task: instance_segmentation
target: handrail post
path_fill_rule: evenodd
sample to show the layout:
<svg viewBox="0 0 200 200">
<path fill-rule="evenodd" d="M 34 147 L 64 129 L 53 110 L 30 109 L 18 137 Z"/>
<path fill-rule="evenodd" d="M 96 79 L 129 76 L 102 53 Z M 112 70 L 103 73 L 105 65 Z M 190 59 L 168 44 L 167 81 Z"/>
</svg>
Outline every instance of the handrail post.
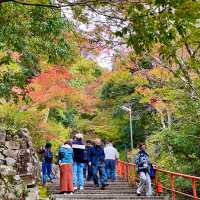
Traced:
<svg viewBox="0 0 200 200">
<path fill-rule="evenodd" d="M 172 196 L 172 200 L 176 200 L 176 196 L 174 182 L 174 175 L 172 174 L 170 174 L 170 180 L 171 188 Z"/>
<path fill-rule="evenodd" d="M 137 166 L 133 165 L 133 180 L 134 186 L 136 183 L 136 167 Z"/>
<path fill-rule="evenodd" d="M 127 163 L 127 174 L 128 174 L 127 178 L 127 182 L 129 182 L 130 176 L 130 165 L 131 164 Z"/>
<path fill-rule="evenodd" d="M 192 179 L 192 187 L 194 199 L 195 200 L 199 199 L 198 198 L 196 188 L 196 180 L 194 179 Z"/>
<path fill-rule="evenodd" d="M 159 194 L 157 189 L 158 179 L 157 170 L 155 173 L 154 185 L 155 185 L 156 194 L 158 197 Z"/>
</svg>

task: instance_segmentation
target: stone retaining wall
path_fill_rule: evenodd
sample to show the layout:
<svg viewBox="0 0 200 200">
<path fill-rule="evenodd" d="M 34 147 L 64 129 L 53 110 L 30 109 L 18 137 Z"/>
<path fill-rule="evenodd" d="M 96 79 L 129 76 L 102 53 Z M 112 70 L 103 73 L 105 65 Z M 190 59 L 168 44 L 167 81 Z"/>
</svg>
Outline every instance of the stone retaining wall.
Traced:
<svg viewBox="0 0 200 200">
<path fill-rule="evenodd" d="M 28 130 L 22 127 L 18 132 L 14 133 L 11 131 L 3 129 L 0 129 L 0 200 L 19 200 L 28 199 L 26 196 L 28 191 L 26 187 L 35 187 L 37 179 L 38 173 L 38 159 L 36 154 L 32 145 L 32 141 Z M 37 199 L 37 195 L 36 193 L 35 199 Z"/>
</svg>

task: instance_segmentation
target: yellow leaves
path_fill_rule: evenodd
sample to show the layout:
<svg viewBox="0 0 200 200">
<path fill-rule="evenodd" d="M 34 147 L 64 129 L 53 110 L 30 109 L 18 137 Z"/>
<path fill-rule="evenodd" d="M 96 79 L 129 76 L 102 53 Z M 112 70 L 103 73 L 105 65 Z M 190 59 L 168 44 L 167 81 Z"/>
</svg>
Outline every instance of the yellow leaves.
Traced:
<svg viewBox="0 0 200 200">
<path fill-rule="evenodd" d="M 145 77 L 142 73 L 138 72 L 139 73 L 135 73 L 133 77 L 133 80 L 135 84 L 140 85 L 145 85 L 149 84 L 149 82 L 146 77 L 146 75 Z"/>
<path fill-rule="evenodd" d="M 126 82 L 127 84 L 127 81 L 132 81 L 133 79 L 131 73 L 127 71 L 125 71 L 119 70 L 121 71 L 116 71 L 111 74 L 109 78 L 109 81 L 120 83 L 121 82 Z"/>
<path fill-rule="evenodd" d="M 8 72 L 11 73 L 16 73 L 21 72 L 21 67 L 16 63 L 20 61 L 21 54 L 17 53 L 19 52 L 14 52 L 10 50 L 6 51 L 8 52 L 4 51 L 5 52 L 1 51 L 0 52 L 0 59 L 4 59 L 4 57 L 8 56 L 12 57 L 10 58 L 15 62 L 9 62 L 9 64 L 5 63 L 7 64 L 3 64 L 2 62 L 0 69 L 0 73 L 1 75 Z"/>
<path fill-rule="evenodd" d="M 140 95 L 142 95 L 142 97 L 140 101 L 140 103 L 146 103 L 151 104 L 151 106 L 155 108 L 155 109 L 159 111 L 170 110 L 171 112 L 175 111 L 175 105 L 169 101 L 165 101 L 163 98 L 159 97 L 158 98 L 157 89 L 151 89 L 147 87 L 141 86 L 140 86 L 135 89 L 135 91 Z"/>
<path fill-rule="evenodd" d="M 159 100 L 157 100 L 151 104 L 156 110 L 166 110 L 168 106 L 169 105 L 163 102 L 164 101 L 157 99 Z"/>
<path fill-rule="evenodd" d="M 12 73 L 16 73 L 21 72 L 21 70 L 20 66 L 16 63 L 12 63 L 10 64 L 5 64 L 1 65 L 0 72 L 0 74 L 7 73 L 7 72 Z"/>
<path fill-rule="evenodd" d="M 99 100 L 100 99 L 98 99 L 94 96 L 90 95 L 80 91 L 76 91 L 73 96 L 71 94 L 71 103 L 75 104 L 78 110 L 82 112 L 91 112 L 91 113 L 96 111 L 96 105 L 98 104 Z"/>
<path fill-rule="evenodd" d="M 162 67 L 158 66 L 154 67 L 154 68 L 150 70 L 148 74 L 151 76 L 155 77 L 156 79 L 160 79 L 162 81 L 168 81 L 172 78 L 172 74 L 166 69 Z"/>
<path fill-rule="evenodd" d="M 134 90 L 137 92 L 142 95 L 147 96 L 148 96 L 152 94 L 152 92 L 149 88 L 145 87 L 144 87 L 140 86 L 142 87 L 138 87 Z"/>
</svg>

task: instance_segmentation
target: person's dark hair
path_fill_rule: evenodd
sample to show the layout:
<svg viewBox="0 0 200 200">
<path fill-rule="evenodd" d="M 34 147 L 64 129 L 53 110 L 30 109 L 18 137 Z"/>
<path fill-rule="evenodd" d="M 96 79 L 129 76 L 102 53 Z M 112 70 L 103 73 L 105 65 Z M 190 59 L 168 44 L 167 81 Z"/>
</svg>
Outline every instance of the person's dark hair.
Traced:
<svg viewBox="0 0 200 200">
<path fill-rule="evenodd" d="M 68 144 L 68 145 L 72 146 L 72 144 L 70 140 L 68 140 L 64 142 L 64 144 Z"/>
<path fill-rule="evenodd" d="M 87 140 L 86 143 L 88 144 L 92 144 L 92 141 L 91 140 Z"/>
<path fill-rule="evenodd" d="M 77 139 L 75 135 L 74 135 L 72 139 L 75 140 Z"/>
<path fill-rule="evenodd" d="M 76 138 L 76 140 L 80 141 L 84 140 L 81 138 Z"/>
<path fill-rule="evenodd" d="M 112 143 L 113 145 L 113 141 L 111 140 L 109 140 L 108 143 Z"/>
<path fill-rule="evenodd" d="M 102 144 L 103 146 L 107 143 L 106 142 L 105 140 L 102 140 Z"/>
<path fill-rule="evenodd" d="M 47 144 L 46 142 L 45 148 L 51 148 L 52 146 L 52 145 L 49 141 Z"/>
<path fill-rule="evenodd" d="M 95 144 L 95 142 L 91 140 L 91 145 L 94 146 Z"/>
<path fill-rule="evenodd" d="M 140 143 L 138 146 L 139 149 L 141 149 L 143 145 L 146 145 L 144 143 Z"/>
</svg>

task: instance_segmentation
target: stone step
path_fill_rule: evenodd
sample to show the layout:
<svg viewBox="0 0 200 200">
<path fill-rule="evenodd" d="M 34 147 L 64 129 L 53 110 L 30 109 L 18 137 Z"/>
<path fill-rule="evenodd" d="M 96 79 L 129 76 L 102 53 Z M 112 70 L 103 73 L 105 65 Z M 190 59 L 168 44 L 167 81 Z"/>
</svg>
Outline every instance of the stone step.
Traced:
<svg viewBox="0 0 200 200">
<path fill-rule="evenodd" d="M 167 198 L 155 198 L 151 197 L 153 198 L 139 197 L 133 197 L 129 198 L 120 198 L 120 199 L 127 200 L 169 200 L 169 198 L 165 199 Z M 61 198 L 51 199 L 54 200 L 79 200 L 80 198 L 66 197 L 62 198 L 64 197 L 59 197 Z M 118 199 L 112 198 L 108 199 L 107 197 L 106 199 L 103 200 L 119 200 L 119 198 Z M 80 199 L 83 200 L 88 200 L 88 198 L 82 198 Z M 95 198 L 95 200 L 97 199 L 99 198 Z"/>
<path fill-rule="evenodd" d="M 111 186 L 117 186 L 126 185 L 130 185 L 126 182 L 106 182 Z M 54 186 L 58 186 L 61 184 L 59 182 L 55 182 L 52 184 L 53 183 L 48 183 L 48 186 L 51 186 L 49 187 Z M 87 182 L 86 181 L 85 186 L 91 186 L 92 185 L 93 187 L 94 183 L 92 182 Z"/>
<path fill-rule="evenodd" d="M 105 190 L 100 190 L 100 188 L 98 188 L 94 187 L 94 185 L 92 181 L 88 182 L 87 181 L 83 191 L 77 191 L 73 194 L 72 195 L 68 194 L 64 195 L 59 193 L 60 186 L 58 181 L 48 185 L 48 191 L 50 195 L 51 193 L 52 200 L 69 200 L 67 199 L 76 200 L 76 199 L 83 200 L 96 200 L 100 199 L 107 200 L 126 200 L 124 199 L 131 200 L 145 200 L 143 199 L 150 200 L 168 200 L 170 199 L 166 196 L 159 197 L 157 196 L 151 197 L 141 196 L 137 196 L 136 193 L 136 187 L 131 186 L 126 182 L 122 180 L 114 182 L 109 182 L 109 186 L 106 187 Z"/>
<path fill-rule="evenodd" d="M 87 199 L 102 199 L 107 200 L 105 199 L 110 199 L 114 200 L 114 199 L 118 200 L 121 199 L 125 200 L 125 199 L 129 200 L 127 199 L 142 200 L 144 199 L 149 200 L 166 200 L 169 198 L 165 197 L 155 197 L 157 196 L 151 197 L 142 196 L 126 195 L 125 194 L 119 195 L 112 195 L 114 194 L 107 195 L 109 194 L 101 195 L 83 195 L 77 194 L 79 195 L 74 194 L 72 195 L 68 194 L 66 195 L 53 195 L 53 200 L 58 200 L 75 199 L 82 199 L 80 200 Z"/>
<path fill-rule="evenodd" d="M 110 190 L 104 189 L 106 190 L 90 190 L 78 191 L 74 193 L 77 194 L 111 194 L 109 193 L 118 194 L 123 194 L 121 193 L 126 194 L 134 194 L 136 193 L 136 189 L 125 190 L 121 191 L 122 190 L 118 190 L 112 191 L 114 190 Z M 48 192 L 54 194 L 59 194 L 60 191 L 58 190 L 52 190 Z"/>
<path fill-rule="evenodd" d="M 84 187 L 84 193 L 85 191 L 87 192 L 91 192 L 89 191 L 93 192 L 97 191 L 95 192 L 102 191 L 108 191 L 114 193 L 120 191 L 122 192 L 120 193 L 126 193 L 128 191 L 133 191 L 137 190 L 132 187 L 128 187 L 120 188 L 121 187 L 117 188 L 113 188 L 108 186 L 108 187 L 105 188 L 105 190 L 101 190 L 100 188 L 90 187 L 91 188 Z M 55 188 L 51 187 L 53 188 L 48 188 L 48 190 L 50 193 L 54 191 L 60 191 L 60 187 Z"/>
<path fill-rule="evenodd" d="M 138 197 L 135 193 L 134 195 L 132 194 L 106 194 L 105 193 L 100 195 L 96 194 L 90 194 L 84 193 L 86 194 L 80 193 L 81 194 L 74 193 L 73 195 L 69 194 L 64 195 L 62 194 L 56 194 L 52 196 L 59 197 L 70 197 L 74 196 L 72 197 L 82 198 L 86 198 L 86 197 L 91 199 L 91 198 L 95 199 L 97 198 L 101 199 L 110 198 L 130 198 L 135 197 L 139 198 Z M 155 199 L 163 198 L 164 197 L 160 197 L 154 196 L 156 197 L 153 197 Z M 145 196 L 148 200 L 149 198 Z M 152 197 L 151 197 L 150 197 L 151 200 Z"/>
<path fill-rule="evenodd" d="M 123 188 L 132 187 L 128 184 L 123 184 L 125 185 L 108 185 L 107 187 L 115 189 L 113 188 Z M 51 184 L 53 185 L 49 185 L 48 188 L 59 188 L 60 186 L 61 185 L 57 185 Z M 86 188 L 94 188 L 94 184 L 89 185 L 87 184 L 83 187 Z"/>
</svg>

